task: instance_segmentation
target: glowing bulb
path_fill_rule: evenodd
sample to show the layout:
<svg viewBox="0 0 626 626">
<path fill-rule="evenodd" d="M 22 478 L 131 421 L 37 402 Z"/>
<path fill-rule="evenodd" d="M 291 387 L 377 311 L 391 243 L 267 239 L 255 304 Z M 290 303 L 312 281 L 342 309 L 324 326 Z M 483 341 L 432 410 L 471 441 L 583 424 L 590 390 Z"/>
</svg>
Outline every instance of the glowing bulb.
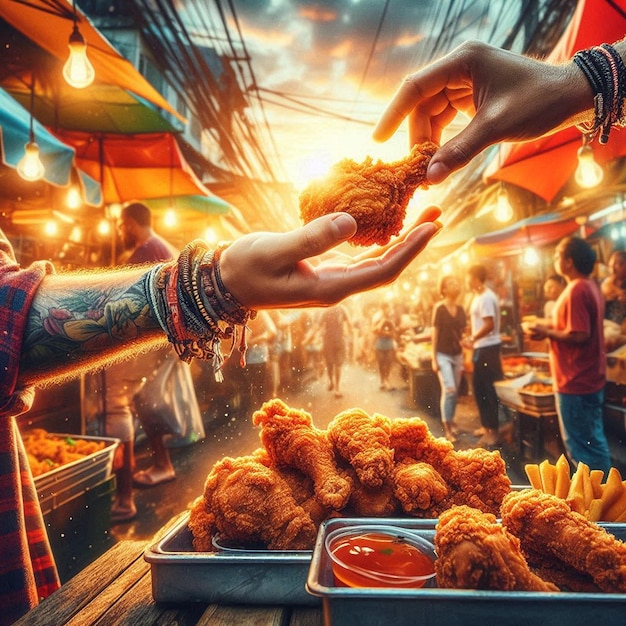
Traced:
<svg viewBox="0 0 626 626">
<path fill-rule="evenodd" d="M 44 225 L 44 233 L 48 236 L 53 236 L 57 235 L 58 231 L 58 225 L 56 221 L 54 220 L 48 220 Z"/>
<path fill-rule="evenodd" d="M 87 44 L 75 23 L 74 28 L 69 40 L 70 55 L 63 68 L 63 75 L 67 83 L 76 88 L 84 88 L 90 85 L 93 81 L 95 77 L 95 71 L 86 54 Z"/>
<path fill-rule="evenodd" d="M 102 219 L 98 224 L 97 230 L 100 235 L 103 236 L 109 235 L 111 232 L 111 225 L 108 219 Z"/>
<path fill-rule="evenodd" d="M 212 227 L 208 227 L 205 231 L 204 238 L 209 244 L 216 244 L 218 240 L 218 237 L 215 231 Z"/>
<path fill-rule="evenodd" d="M 168 209 L 164 215 L 164 223 L 168 228 L 172 228 L 176 226 L 177 222 L 177 218 L 176 213 L 174 209 Z"/>
<path fill-rule="evenodd" d="M 28 181 L 34 181 L 39 180 L 44 176 L 45 168 L 40 159 L 39 145 L 33 141 L 29 141 L 25 146 L 25 153 L 21 160 L 17 163 L 17 172 L 22 178 Z"/>
<path fill-rule="evenodd" d="M 68 191 L 66 198 L 66 204 L 68 208 L 73 209 L 77 209 L 81 206 L 82 202 L 81 196 L 79 190 L 73 185 Z"/>
<path fill-rule="evenodd" d="M 602 181 L 604 172 L 602 168 L 597 163 L 594 158 L 593 151 L 590 145 L 586 144 L 578 148 L 578 165 L 575 174 L 575 180 L 579 186 L 586 189 L 595 187 Z"/>
<path fill-rule="evenodd" d="M 506 189 L 502 186 L 498 189 L 496 205 L 494 213 L 496 220 L 503 223 L 510 221 L 513 216 L 513 209 L 510 203 Z"/>
<path fill-rule="evenodd" d="M 530 267 L 537 266 L 540 260 L 536 249 L 532 246 L 528 246 L 524 249 L 523 256 L 523 260 L 526 265 Z"/>
</svg>

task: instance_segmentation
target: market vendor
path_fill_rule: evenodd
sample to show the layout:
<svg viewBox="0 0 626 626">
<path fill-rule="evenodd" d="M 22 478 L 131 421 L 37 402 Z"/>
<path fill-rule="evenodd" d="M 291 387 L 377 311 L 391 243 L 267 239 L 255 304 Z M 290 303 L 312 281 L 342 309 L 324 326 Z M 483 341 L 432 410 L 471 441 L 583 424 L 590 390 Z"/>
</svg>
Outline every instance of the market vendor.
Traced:
<svg viewBox="0 0 626 626">
<path fill-rule="evenodd" d="M 198 241 L 188 245 L 174 262 L 130 269 L 57 274 L 50 262 L 37 262 L 27 268 L 21 268 L 5 235 L 0 230 L 0 416 L 0 485 L 0 624 L 10 624 L 59 587 L 59 580 L 47 538 L 35 488 L 15 417 L 30 408 L 34 397 L 34 386 L 61 381 L 133 354 L 165 343 L 167 337 L 185 361 L 195 356 L 212 360 L 217 374 L 221 359 L 219 345 L 225 334 L 240 330 L 256 309 L 330 305 L 357 291 L 370 289 L 394 280 L 440 228 L 436 221 L 441 211 L 428 207 L 407 234 L 380 250 L 380 254 L 358 262 L 349 258 L 324 262 L 318 256 L 351 237 L 357 229 L 353 218 L 342 213 L 325 216 L 287 234 L 258 233 L 246 235 L 225 248 L 213 251 Z"/>
</svg>

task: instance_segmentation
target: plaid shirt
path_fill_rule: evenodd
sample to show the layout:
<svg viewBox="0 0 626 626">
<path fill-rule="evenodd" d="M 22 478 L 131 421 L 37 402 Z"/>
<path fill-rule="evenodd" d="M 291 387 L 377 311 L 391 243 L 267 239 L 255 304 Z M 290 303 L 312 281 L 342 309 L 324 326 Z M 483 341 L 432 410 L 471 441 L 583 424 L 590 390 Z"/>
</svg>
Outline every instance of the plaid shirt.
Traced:
<svg viewBox="0 0 626 626">
<path fill-rule="evenodd" d="M 60 583 L 46 533 L 34 483 L 15 417 L 30 408 L 35 394 L 32 388 L 17 388 L 17 382 L 22 343 L 29 309 L 36 290 L 46 274 L 53 273 L 50 263 L 39 262 L 26 269 L 21 269 L 17 263 L 11 245 L 0 229 L 0 373 L 0 478 L 0 624 L 11 624 L 59 587 Z"/>
</svg>

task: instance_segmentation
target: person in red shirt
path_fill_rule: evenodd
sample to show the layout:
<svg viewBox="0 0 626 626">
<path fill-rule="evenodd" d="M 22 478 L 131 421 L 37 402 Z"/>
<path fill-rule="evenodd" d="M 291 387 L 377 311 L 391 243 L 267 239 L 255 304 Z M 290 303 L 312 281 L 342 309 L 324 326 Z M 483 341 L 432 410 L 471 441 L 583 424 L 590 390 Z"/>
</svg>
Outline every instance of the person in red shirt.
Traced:
<svg viewBox="0 0 626 626">
<path fill-rule="evenodd" d="M 596 261 L 596 253 L 587 242 L 577 237 L 567 237 L 560 241 L 555 251 L 554 260 L 555 271 L 566 279 L 567 285 L 555 303 L 552 322 L 547 324 L 539 324 L 531 328 L 532 339 L 548 339 L 551 371 L 553 379 L 561 436 L 568 458 L 574 467 L 582 461 L 592 469 L 604 470 L 606 476 L 611 466 L 611 456 L 603 425 L 603 411 L 606 359 L 603 331 L 604 303 L 599 287 L 591 277 Z"/>
</svg>

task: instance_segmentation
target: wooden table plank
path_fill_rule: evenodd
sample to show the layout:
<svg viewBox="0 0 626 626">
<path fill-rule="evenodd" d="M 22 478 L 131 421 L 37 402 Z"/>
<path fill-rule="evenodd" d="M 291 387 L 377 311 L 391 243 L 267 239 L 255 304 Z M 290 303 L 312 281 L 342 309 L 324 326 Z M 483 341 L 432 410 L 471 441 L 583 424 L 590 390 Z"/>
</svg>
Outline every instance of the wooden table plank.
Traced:
<svg viewBox="0 0 626 626">
<path fill-rule="evenodd" d="M 323 622 L 321 605 L 320 607 L 295 607 L 292 611 L 291 618 L 289 622 L 289 626 L 322 626 Z"/>
<path fill-rule="evenodd" d="M 289 613 L 288 609 L 276 607 L 241 606 L 219 605 L 211 605 L 197 622 L 197 626 L 287 626 L 286 617 Z"/>
<path fill-rule="evenodd" d="M 53 615 L 55 624 L 67 624 L 73 616 L 100 594 L 133 563 L 144 556 L 145 541 L 125 541 L 114 546 L 105 554 L 71 579 L 52 595 L 45 600 L 45 604 L 36 607 L 15 623 L 14 626 L 49 626 Z"/>
</svg>

